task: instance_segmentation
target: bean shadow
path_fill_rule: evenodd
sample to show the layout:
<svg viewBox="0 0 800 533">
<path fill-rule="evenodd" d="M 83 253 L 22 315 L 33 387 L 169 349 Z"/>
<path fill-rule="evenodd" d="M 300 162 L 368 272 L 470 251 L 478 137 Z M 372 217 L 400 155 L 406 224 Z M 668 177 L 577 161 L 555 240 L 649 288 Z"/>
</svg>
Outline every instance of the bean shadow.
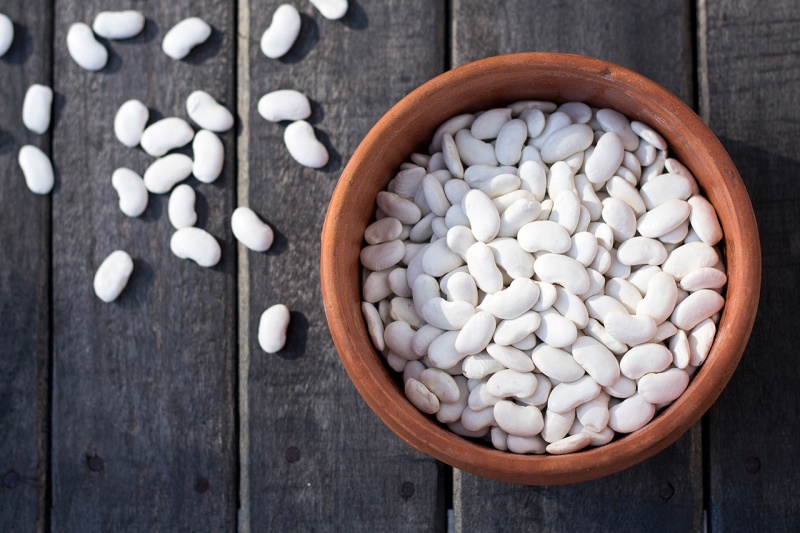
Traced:
<svg viewBox="0 0 800 533">
<path fill-rule="evenodd" d="M 129 39 L 115 40 L 114 44 L 123 46 L 130 45 L 134 45 L 148 43 L 154 40 L 160 29 L 158 23 L 152 19 L 146 18 L 143 30 L 137 35 Z"/>
<path fill-rule="evenodd" d="M 13 65 L 21 65 L 27 62 L 29 58 L 33 55 L 34 49 L 33 38 L 31 33 L 27 27 L 13 21 L 14 35 L 13 40 L 9 49 L 0 61 Z"/>
<path fill-rule="evenodd" d="M 53 131 L 55 127 L 57 127 L 60 122 L 66 101 L 65 96 L 61 93 L 54 90 L 53 93 L 53 99 L 51 115 L 51 120 L 49 128 L 49 131 Z"/>
<path fill-rule="evenodd" d="M 193 65 L 201 65 L 218 54 L 221 48 L 224 38 L 224 34 L 216 28 L 212 26 L 212 33 L 206 41 L 193 48 L 187 56 L 181 60 Z"/>
<path fill-rule="evenodd" d="M 159 220 L 162 217 L 165 207 L 164 203 L 168 201 L 168 196 L 155 194 L 148 192 L 148 204 L 143 214 L 138 217 L 140 220 L 146 223 L 153 223 Z"/>
<path fill-rule="evenodd" d="M 98 71 L 98 74 L 108 75 L 117 73 L 121 69 L 122 63 L 122 58 L 114 49 L 111 45 L 111 41 L 107 39 L 95 36 L 96 38 L 106 49 L 108 53 L 108 59 L 106 65 Z"/>
<path fill-rule="evenodd" d="M 277 60 L 285 64 L 291 64 L 299 62 L 303 59 L 314 49 L 320 38 L 319 31 L 319 27 L 314 19 L 305 14 L 301 13 L 301 27 L 300 32 L 295 42 L 288 52 Z"/>
<path fill-rule="evenodd" d="M 313 125 L 317 125 L 318 123 L 322 122 L 325 117 L 325 112 L 321 105 L 315 100 L 309 99 L 311 109 L 311 115 L 305 120 Z M 290 121 L 285 121 L 285 125 L 289 125 Z"/>
<path fill-rule="evenodd" d="M 10 153 L 14 150 L 15 144 L 15 139 L 13 135 L 8 131 L 0 128 L 0 155 L 4 155 Z"/>
<path fill-rule="evenodd" d="M 342 168 L 342 156 L 334 147 L 327 132 L 317 128 L 314 128 L 317 139 L 324 145 L 327 150 L 329 155 L 329 159 L 327 164 L 319 170 L 322 172 L 330 174 L 335 174 Z"/>
<path fill-rule="evenodd" d="M 286 345 L 276 355 L 286 360 L 296 360 L 302 357 L 305 353 L 308 338 L 309 322 L 306 316 L 300 312 L 296 311 L 290 311 L 290 320 L 286 336 Z"/>
<path fill-rule="evenodd" d="M 197 216 L 197 220 L 195 226 L 199 228 L 207 229 L 208 217 L 209 209 L 208 202 L 204 194 L 201 193 L 195 185 L 194 189 L 196 198 L 195 203 L 195 211 Z"/>
<path fill-rule="evenodd" d="M 362 30 L 368 27 L 369 21 L 367 14 L 359 3 L 354 0 L 350 0 L 348 10 L 341 21 L 344 25 L 354 30 Z"/>
<path fill-rule="evenodd" d="M 133 271 L 125 288 L 115 303 L 124 309 L 140 309 L 142 304 L 146 302 L 147 295 L 153 283 L 155 277 L 155 273 L 151 264 L 141 258 L 133 257 L 134 266 Z"/>
<path fill-rule="evenodd" d="M 272 228 L 274 236 L 273 242 L 270 248 L 264 253 L 269 256 L 277 256 L 283 254 L 288 248 L 288 240 L 285 234 L 278 229 L 272 224 L 268 223 L 268 225 Z"/>
</svg>

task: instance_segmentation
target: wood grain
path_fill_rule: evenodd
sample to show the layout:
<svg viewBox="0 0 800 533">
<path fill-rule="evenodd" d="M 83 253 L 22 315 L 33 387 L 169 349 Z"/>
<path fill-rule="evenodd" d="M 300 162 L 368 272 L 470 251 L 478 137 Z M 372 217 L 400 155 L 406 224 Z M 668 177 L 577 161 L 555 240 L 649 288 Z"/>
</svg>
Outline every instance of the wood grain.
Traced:
<svg viewBox="0 0 800 533">
<path fill-rule="evenodd" d="M 139 149 L 126 149 L 113 135 L 112 123 L 118 107 L 129 98 L 141 99 L 151 110 L 151 120 L 171 115 L 186 118 L 185 99 L 193 89 L 205 90 L 235 110 L 235 6 L 218 2 L 120 2 L 113 7 L 142 9 L 147 19 L 144 33 L 130 40 L 102 43 L 109 48 L 109 64 L 98 74 L 82 70 L 71 60 L 64 45 L 67 30 L 74 21 L 88 22 L 109 4 L 98 0 L 89 2 L 57 2 L 55 32 L 55 88 L 58 94 L 52 143 L 57 174 L 53 203 L 53 324 L 54 346 L 53 433 L 53 528 L 68 531 L 235 531 L 237 504 L 237 467 L 235 382 L 236 340 L 236 254 L 228 220 L 234 205 L 236 172 L 234 132 L 222 134 L 227 158 L 222 176 L 210 186 L 187 180 L 197 191 L 198 224 L 220 240 L 223 259 L 211 270 L 173 256 L 168 246 L 173 230 L 166 216 L 167 197 L 152 195 L 146 212 L 136 220 L 122 215 L 109 180 L 114 169 L 124 165 L 142 174 L 152 159 Z M 100 262 L 114 249 L 126 249 L 134 259 L 135 271 L 120 298 L 109 305 L 93 294 L 92 279 Z M 182 61 L 171 60 L 161 51 L 161 40 L 168 29 L 189 14 L 206 19 L 214 29 L 211 38 Z"/>
<path fill-rule="evenodd" d="M 703 77 L 707 83 L 708 123 L 725 144 L 746 183 L 758 221 L 762 248 L 763 271 L 760 304 L 750 342 L 737 372 L 709 415 L 710 489 L 709 528 L 715 531 L 744 531 L 757 525 L 763 531 L 797 531 L 800 527 L 800 426 L 796 422 L 796 410 L 800 397 L 796 384 L 800 377 L 795 355 L 800 336 L 795 320 L 800 301 L 800 191 L 795 180 L 800 153 L 796 140 L 800 130 L 800 91 L 797 81 L 800 71 L 800 44 L 795 37 L 800 29 L 798 1 L 783 1 L 767 4 L 709 1 L 701 14 L 707 27 Z"/>
<path fill-rule="evenodd" d="M 388 6 L 351 0 L 348 14 L 340 21 L 325 20 L 308 2 L 297 6 L 302 14 L 302 33 L 290 53 L 280 60 L 268 60 L 256 46 L 279 1 L 272 0 L 251 11 L 250 68 L 249 205 L 276 229 L 276 242 L 267 254 L 250 254 L 250 316 L 249 421 L 250 429 L 249 480 L 251 531 L 435 531 L 445 526 L 442 481 L 435 461 L 416 452 L 394 436 L 364 404 L 347 377 L 333 347 L 323 311 L 319 281 L 319 238 L 328 200 L 346 161 L 374 122 L 402 96 L 444 68 L 444 3 L 399 0 Z M 256 112 L 257 100 L 268 91 L 290 88 L 302 91 L 312 100 L 312 123 L 331 154 L 329 165 L 320 171 L 303 168 L 292 160 L 281 141 L 285 124 L 266 123 Z M 262 310 L 280 301 L 292 310 L 287 347 L 276 355 L 265 354 L 258 346 L 255 333 Z"/>
<path fill-rule="evenodd" d="M 669 89 L 690 104 L 694 98 L 689 3 L 681 1 L 663 2 L 654 5 L 638 5 L 617 1 L 588 4 L 577 2 L 546 2 L 532 7 L 525 1 L 511 1 L 498 4 L 465 2 L 454 0 L 452 16 L 452 56 L 454 66 L 492 55 L 525 51 L 555 51 L 582 54 L 617 63 L 641 73 Z M 604 530 L 617 526 L 621 515 L 632 530 L 644 524 L 655 530 L 697 529 L 702 527 L 702 460 L 700 431 L 698 427 L 659 455 L 627 471 L 592 482 L 562 487 L 521 487 L 487 480 L 463 473 L 454 480 L 454 503 L 457 531 L 476 531 L 497 530 L 524 531 L 542 528 L 551 531 L 570 531 L 575 529 Z M 492 501 L 495 507 L 509 512 L 486 512 L 485 501 Z M 524 507 L 535 509 L 532 513 L 510 511 Z M 653 520 L 654 516 L 668 516 L 670 520 Z M 613 513 L 599 514 L 600 510 L 614 508 Z M 640 41 L 645 34 L 647 46 Z"/>
<path fill-rule="evenodd" d="M 0 531 L 45 531 L 47 518 L 46 513 L 48 446 L 48 384 L 50 349 L 50 197 L 35 195 L 27 188 L 17 160 L 19 149 L 26 144 L 35 145 L 50 153 L 50 134 L 38 135 L 27 130 L 22 123 L 21 108 L 26 90 L 33 83 L 52 85 L 51 41 L 52 3 L 37 0 L 33 2 L 14 1 L 4 2 L 0 10 L 14 22 L 15 37 L 10 49 L 0 60 L 0 397 Z"/>
</svg>

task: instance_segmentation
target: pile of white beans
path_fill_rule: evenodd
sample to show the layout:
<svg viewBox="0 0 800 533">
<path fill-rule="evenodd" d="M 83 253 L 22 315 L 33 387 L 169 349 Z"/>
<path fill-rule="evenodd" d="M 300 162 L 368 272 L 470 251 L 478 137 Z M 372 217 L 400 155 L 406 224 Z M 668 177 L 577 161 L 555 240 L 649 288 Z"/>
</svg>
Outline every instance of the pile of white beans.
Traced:
<svg viewBox="0 0 800 533">
<path fill-rule="evenodd" d="M 667 154 L 667 143 L 655 130 L 612 109 L 595 109 L 579 102 L 522 101 L 500 108 L 452 117 L 435 131 L 428 155 L 415 152 L 378 196 L 375 221 L 367 227 L 360 257 L 363 268 L 363 313 L 370 337 L 391 368 L 402 373 L 405 393 L 412 404 L 462 436 L 487 439 L 497 449 L 516 453 L 563 454 L 609 443 L 616 435 L 637 431 L 684 392 L 693 373 L 709 354 L 724 300 L 720 293 L 728 278 L 716 247 L 723 235 L 715 210 L 701 194 L 690 170 Z"/>
</svg>

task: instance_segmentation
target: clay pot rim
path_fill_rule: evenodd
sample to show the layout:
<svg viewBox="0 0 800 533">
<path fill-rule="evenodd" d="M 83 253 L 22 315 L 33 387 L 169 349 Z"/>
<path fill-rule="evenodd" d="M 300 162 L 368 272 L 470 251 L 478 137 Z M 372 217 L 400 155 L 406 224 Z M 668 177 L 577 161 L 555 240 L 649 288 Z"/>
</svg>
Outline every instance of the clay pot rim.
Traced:
<svg viewBox="0 0 800 533">
<path fill-rule="evenodd" d="M 660 85 L 621 66 L 588 57 L 553 53 L 520 53 L 479 60 L 444 73 L 420 86 L 393 106 L 367 134 L 345 168 L 331 200 L 322 231 L 321 274 L 323 300 L 331 334 L 344 367 L 363 399 L 390 429 L 409 445 L 454 467 L 497 480 L 529 484 L 562 484 L 590 480 L 624 469 L 654 455 L 678 439 L 716 400 L 738 365 L 754 323 L 760 288 L 760 247 L 755 218 L 746 189 L 731 159 L 715 136 L 689 107 Z M 414 127 L 420 114 L 435 111 L 437 99 L 451 99 L 445 104 L 450 108 L 461 105 L 450 96 L 454 87 L 497 87 L 508 76 L 525 77 L 525 70 L 552 78 L 559 87 L 555 100 L 567 101 L 575 91 L 594 92 L 582 101 L 599 103 L 615 97 L 635 107 L 634 111 L 623 111 L 628 117 L 649 123 L 664 135 L 671 149 L 695 174 L 706 195 L 718 210 L 723 226 L 729 277 L 726 300 L 716 339 L 706 363 L 698 369 L 686 392 L 645 427 L 608 445 L 562 456 L 520 455 L 502 452 L 457 435 L 407 402 L 393 374 L 372 346 L 360 310 L 358 257 L 347 251 L 361 248 L 362 235 L 344 229 L 356 218 L 363 218 L 362 233 L 370 214 L 355 209 L 350 197 L 365 191 L 364 178 L 385 154 L 377 148 L 389 139 L 404 143 L 396 131 Z M 503 98 L 493 98 L 478 106 L 462 105 L 460 112 L 473 111 L 502 103 Z M 432 135 L 433 130 L 424 130 L 412 143 L 419 148 Z M 712 163 L 698 174 L 697 159 Z M 537 87 L 529 87 L 530 99 L 537 99 Z M 383 182 L 384 187 L 389 175 L 375 177 Z M 664 133 L 677 124 L 677 133 Z M 400 161 L 392 161 L 394 170 L 410 151 Z M 580 85 L 583 81 L 591 85 L 591 90 Z M 725 210 L 735 208 L 735 216 Z"/>
</svg>

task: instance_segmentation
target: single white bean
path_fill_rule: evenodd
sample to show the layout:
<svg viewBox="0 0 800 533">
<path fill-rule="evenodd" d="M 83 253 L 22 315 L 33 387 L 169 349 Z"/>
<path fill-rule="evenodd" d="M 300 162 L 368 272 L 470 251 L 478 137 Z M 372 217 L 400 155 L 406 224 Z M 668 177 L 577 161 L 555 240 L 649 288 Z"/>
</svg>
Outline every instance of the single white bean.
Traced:
<svg viewBox="0 0 800 533">
<path fill-rule="evenodd" d="M 170 195 L 168 206 L 168 218 L 175 229 L 180 229 L 186 227 L 194 226 L 197 220 L 197 216 L 195 210 L 195 205 L 196 195 L 194 189 L 188 185 L 182 184 L 174 188 Z"/>
<path fill-rule="evenodd" d="M 455 347 L 457 351 L 466 355 L 471 355 L 479 353 L 485 349 L 491 340 L 495 332 L 496 324 L 496 320 L 490 313 L 483 311 L 479 311 L 472 315 L 462 328 L 455 341 Z"/>
<path fill-rule="evenodd" d="M 690 214 L 690 204 L 682 200 L 676 199 L 671 199 L 647 212 L 639 218 L 637 225 L 637 229 L 640 234 L 645 237 L 656 238 L 661 237 L 676 229 L 688 219 Z"/>
<path fill-rule="evenodd" d="M 368 302 L 362 302 L 361 307 L 362 311 L 367 327 L 368 332 L 373 343 L 379 351 L 383 351 L 385 347 L 384 332 L 384 327 L 379 312 L 374 305 Z"/>
<path fill-rule="evenodd" d="M 262 221 L 254 211 L 247 207 L 242 206 L 236 208 L 231 217 L 231 223 L 232 231 L 237 240 L 251 250 L 258 252 L 263 252 L 268 250 L 272 245 L 274 238 L 274 233 L 270 226 Z"/>
<path fill-rule="evenodd" d="M 584 266 L 574 259 L 564 255 L 560 255 L 552 253 L 539 256 L 535 261 L 534 266 L 534 270 L 541 280 L 546 282 L 560 285 L 570 292 L 577 295 L 583 294 L 588 290 L 590 285 L 588 275 Z"/>
<path fill-rule="evenodd" d="M 577 363 L 581 365 L 592 378 L 601 386 L 613 386 L 618 380 L 620 376 L 620 369 L 619 364 L 611 351 L 606 348 L 603 344 L 591 337 L 587 336 L 580 336 L 572 346 L 572 356 Z M 603 429 L 599 428 L 596 431 Z"/>
<path fill-rule="evenodd" d="M 149 116 L 149 110 L 143 103 L 138 100 L 133 99 L 127 101 L 122 104 L 115 115 L 114 124 L 115 137 L 124 145 L 132 148 L 139 144 Z"/>
<path fill-rule="evenodd" d="M 93 22 L 92 28 L 95 34 L 101 37 L 112 40 L 122 40 L 131 38 L 142 32 L 145 24 L 145 18 L 143 14 L 134 10 L 125 10 L 123 11 L 104 11 L 97 14 Z"/>
<path fill-rule="evenodd" d="M 597 397 L 577 407 L 575 412 L 576 416 L 583 426 L 594 432 L 600 432 L 607 426 L 609 415 L 608 406 L 610 398 L 608 392 L 602 391 Z"/>
<path fill-rule="evenodd" d="M 565 347 L 574 343 L 577 337 L 577 328 L 574 322 L 562 316 L 553 309 L 547 309 L 540 312 L 541 322 L 539 327 L 536 331 L 536 335 L 545 343 L 557 348 Z"/>
<path fill-rule="evenodd" d="M 534 406 L 526 405 L 518 405 L 511 401 L 504 400 L 497 403 L 493 408 L 493 414 L 498 426 L 510 435 L 515 435 L 521 437 L 533 437 L 540 433 L 544 425 L 544 421 L 540 410 Z"/>
<path fill-rule="evenodd" d="M 284 142 L 291 156 L 299 163 L 304 166 L 317 169 L 325 166 L 328 162 L 329 156 L 327 150 L 323 144 L 317 140 L 313 127 L 307 122 L 300 120 L 294 122 L 287 126 L 284 132 Z"/>
<path fill-rule="evenodd" d="M 621 139 L 615 132 L 608 132 L 603 134 L 598 141 L 592 154 L 586 161 L 585 169 L 585 173 L 589 181 L 594 184 L 604 183 L 610 179 L 622 163 L 625 152 Z"/>
<path fill-rule="evenodd" d="M 555 254 L 559 254 L 566 253 L 572 245 L 569 232 L 561 225 L 556 222 L 548 220 L 538 220 L 524 225 L 520 228 L 517 238 L 521 247 L 527 252 L 546 251 Z"/>
<path fill-rule="evenodd" d="M 53 92 L 51 88 L 40 84 L 33 84 L 27 89 L 23 103 L 22 114 L 23 124 L 31 131 L 38 134 L 42 134 L 46 132 L 50 124 L 52 102 L 53 100 Z"/>
<path fill-rule="evenodd" d="M 496 138 L 502 128 L 511 118 L 512 114 L 512 110 L 508 108 L 496 108 L 484 112 L 473 120 L 470 131 L 475 138 L 483 140 Z"/>
<path fill-rule="evenodd" d="M 620 244 L 617 253 L 617 258 L 620 263 L 631 266 L 647 264 L 652 265 L 660 265 L 666 261 L 668 254 L 664 244 L 657 240 L 640 236 L 636 236 L 628 239 Z"/>
<path fill-rule="evenodd" d="M 143 177 L 146 188 L 151 192 L 158 194 L 168 193 L 174 185 L 191 176 L 193 163 L 191 158 L 182 154 L 169 154 L 154 161 L 146 170 Z"/>
<path fill-rule="evenodd" d="M 517 119 L 511 119 L 503 125 L 498 133 L 495 149 L 497 159 L 500 164 L 507 165 L 513 165 L 519 162 L 524 144 L 528 134 L 528 129 L 526 124 L 523 120 Z"/>
<path fill-rule="evenodd" d="M 712 204 L 701 196 L 697 195 L 689 198 L 688 203 L 691 207 L 690 223 L 692 227 L 703 242 L 711 246 L 716 244 L 723 238 L 723 233 L 715 210 Z"/>
<path fill-rule="evenodd" d="M 691 292 L 703 289 L 718 289 L 724 286 L 727 281 L 727 277 L 725 273 L 713 267 L 703 267 L 692 271 L 685 275 L 681 280 L 679 285 L 681 289 Z"/>
<path fill-rule="evenodd" d="M 721 310 L 724 304 L 724 298 L 714 290 L 703 289 L 692 293 L 682 301 L 676 305 L 673 313 L 670 319 L 678 328 L 688 331 L 704 320 L 712 316 Z"/>
<path fill-rule="evenodd" d="M 559 455 L 571 453 L 581 450 L 592 443 L 593 437 L 589 432 L 582 432 L 566 437 L 560 440 L 549 444 L 546 448 L 547 453 L 555 455 Z"/>
<path fill-rule="evenodd" d="M 191 259 L 199 265 L 207 268 L 215 266 L 219 262 L 221 255 L 221 249 L 219 244 L 215 238 L 207 232 L 199 228 L 193 227 L 186 227 L 176 231 L 173 235 L 170 241 L 170 247 L 174 255 L 182 259 Z"/>
<path fill-rule="evenodd" d="M 591 128 L 584 124 L 572 124 L 559 129 L 547 137 L 541 148 L 541 152 L 542 158 L 545 163 L 551 164 L 557 161 L 561 161 L 576 153 L 581 152 L 589 147 L 593 140 L 593 132 Z"/>
<path fill-rule="evenodd" d="M 657 404 L 671 402 L 681 396 L 687 387 L 689 382 L 689 376 L 686 371 L 676 368 L 672 368 L 663 372 L 646 374 L 638 381 L 638 392 L 641 397 L 650 403 Z"/>
<path fill-rule="evenodd" d="M 98 268 L 94 277 L 93 285 L 95 293 L 99 299 L 107 303 L 114 301 L 119 296 L 126 286 L 134 267 L 133 260 L 127 252 L 120 250 L 116 250 L 106 257 Z"/>
<path fill-rule="evenodd" d="M 111 182 L 119 197 L 119 202 L 120 210 L 126 215 L 130 217 L 138 217 L 144 212 L 148 204 L 148 192 L 143 180 L 136 172 L 126 168 L 120 168 L 115 170 L 112 176 Z"/>
<path fill-rule="evenodd" d="M 211 26 L 203 20 L 197 17 L 190 17 L 180 21 L 169 30 L 165 35 L 162 42 L 162 49 L 166 55 L 174 59 L 179 60 L 185 58 L 193 48 L 205 42 L 210 36 L 212 32 Z"/>
<path fill-rule="evenodd" d="M 631 433 L 643 427 L 652 419 L 655 414 L 655 406 L 646 400 L 639 394 L 636 394 L 609 408 L 609 427 L 613 430 L 619 433 Z"/>
<path fill-rule="evenodd" d="M 625 150 L 632 151 L 638 147 L 639 143 L 639 138 L 633 131 L 629 120 L 621 113 L 615 110 L 605 108 L 597 111 L 595 115 L 598 123 L 605 131 L 616 133 L 622 141 Z"/>
<path fill-rule="evenodd" d="M 224 162 L 224 146 L 218 136 L 212 132 L 207 130 L 200 130 L 195 134 L 192 146 L 194 158 L 192 169 L 192 174 L 200 181 L 204 183 L 214 183 L 221 173 Z"/>
<path fill-rule="evenodd" d="M 330 20 L 338 20 L 345 16 L 348 9 L 348 0 L 310 0 L 310 1 L 324 17 Z"/>
<path fill-rule="evenodd" d="M 555 442 L 561 439 L 567 435 L 574 421 L 576 414 L 576 410 L 570 410 L 564 413 L 557 413 L 551 410 L 547 410 L 544 417 L 544 427 L 542 428 L 541 435 L 544 440 L 549 443 Z"/>
<path fill-rule="evenodd" d="M 493 374 L 487 382 L 487 391 L 494 396 L 501 398 L 510 397 L 516 397 L 521 398 L 530 396 L 534 393 L 538 385 L 536 376 L 530 372 L 519 372 L 509 369 L 503 369 Z"/>
<path fill-rule="evenodd" d="M 294 90 L 287 89 L 274 91 L 266 94 L 259 99 L 257 107 L 258 113 L 265 119 L 272 122 L 287 120 L 293 121 L 307 119 L 311 114 L 311 107 L 308 98 L 301 92 Z"/>
<path fill-rule="evenodd" d="M 290 311 L 284 304 L 276 304 L 264 311 L 260 319 L 258 331 L 258 341 L 261 348 L 268 353 L 275 353 L 281 350 L 285 346 L 287 329 L 290 321 Z"/>
<path fill-rule="evenodd" d="M 687 200 L 692 193 L 692 182 L 686 177 L 679 174 L 668 173 L 655 175 L 640 187 L 640 194 L 647 208 L 651 209 L 671 199 L 676 199 Z"/>
<path fill-rule="evenodd" d="M 471 190 L 466 194 L 462 200 L 462 208 L 470 222 L 470 226 L 473 234 L 476 240 L 482 242 L 488 242 L 495 238 L 500 228 L 500 215 L 489 197 L 479 190 Z"/>
<path fill-rule="evenodd" d="M 14 27 L 13 23 L 9 17 L 2 13 L 0 13 L 0 57 L 4 56 L 10 48 L 13 42 L 14 36 Z"/>
<path fill-rule="evenodd" d="M 530 278 L 519 278 L 512 281 L 508 288 L 487 295 L 486 299 L 482 302 L 480 307 L 500 319 L 513 319 L 518 317 L 530 309 L 538 299 L 539 295 L 539 287 Z"/>
<path fill-rule="evenodd" d="M 91 28 L 87 24 L 80 22 L 72 24 L 67 33 L 66 40 L 68 52 L 74 61 L 82 68 L 89 71 L 99 71 L 106 65 L 108 57 L 108 51 L 102 44 L 97 41 Z"/>
<path fill-rule="evenodd" d="M 522 373 L 534 371 L 534 363 L 529 355 L 515 348 L 492 343 L 486 347 L 486 352 L 507 368 Z"/>
<path fill-rule="evenodd" d="M 187 97 L 186 104 L 187 113 L 191 120 L 198 124 L 201 128 L 215 132 L 223 132 L 228 130 L 233 126 L 234 120 L 233 116 L 230 111 L 218 102 L 207 92 L 200 90 L 195 90 Z"/>
<path fill-rule="evenodd" d="M 141 136 L 140 143 L 143 149 L 150 155 L 155 157 L 159 157 L 165 154 L 172 149 L 181 147 L 191 142 L 194 136 L 194 131 L 190 125 L 184 119 L 177 117 L 168 117 L 153 123 L 144 130 Z"/>
<path fill-rule="evenodd" d="M 470 246 L 466 253 L 466 260 L 470 275 L 474 278 L 478 288 L 489 294 L 500 291 L 503 287 L 503 279 L 502 274 L 496 265 L 492 251 L 484 242 L 477 242 Z"/>
<path fill-rule="evenodd" d="M 636 308 L 636 314 L 649 316 L 653 318 L 657 325 L 663 323 L 672 313 L 677 302 L 678 290 L 674 278 L 669 274 L 665 272 L 659 272 L 652 276 L 648 283 L 646 296 L 639 303 Z"/>
<path fill-rule="evenodd" d="M 487 353 L 482 353 L 466 357 L 462 365 L 463 375 L 470 379 L 482 379 L 490 375 L 503 369 L 504 367 Z"/>
<path fill-rule="evenodd" d="M 42 150 L 35 146 L 31 145 L 26 145 L 20 148 L 18 156 L 18 162 L 22 170 L 27 186 L 33 193 L 42 195 L 47 194 L 52 190 L 54 183 L 54 173 L 52 164 L 50 159 Z"/>
<path fill-rule="evenodd" d="M 578 406 L 598 396 L 601 392 L 601 387 L 589 376 L 584 376 L 575 381 L 567 383 L 560 383 L 554 387 L 548 400 L 547 408 L 557 413 L 564 413 L 574 409 Z"/>
<path fill-rule="evenodd" d="M 260 42 L 261 51 L 269 58 L 278 58 L 284 56 L 293 46 L 299 34 L 301 27 L 301 18 L 297 9 L 293 6 L 289 4 L 282 4 L 274 11 L 270 25 L 263 33 Z"/>
<path fill-rule="evenodd" d="M 635 345 L 645 343 L 653 338 L 657 329 L 657 325 L 655 321 L 652 317 L 646 315 L 638 316 L 614 311 L 608 313 L 605 318 L 604 326 L 609 335 L 621 343 L 631 345 Z"/>
<path fill-rule="evenodd" d="M 716 334 L 716 326 L 713 320 L 709 319 L 705 319 L 695 326 L 687 335 L 690 356 L 689 365 L 697 367 L 702 364 L 705 360 L 709 353 Z"/>
<path fill-rule="evenodd" d="M 360 258 L 362 265 L 371 270 L 376 271 L 380 271 L 388 268 L 396 264 L 402 260 L 405 250 L 403 242 L 398 240 L 388 242 L 375 245 L 370 245 L 363 248 L 360 253 Z"/>
<path fill-rule="evenodd" d="M 493 145 L 485 142 L 473 136 L 467 129 L 458 131 L 453 138 L 458 152 L 459 158 L 465 165 L 470 166 L 480 164 L 484 164 L 494 166 L 498 164 L 495 154 L 495 149 Z"/>
<path fill-rule="evenodd" d="M 636 380 L 649 373 L 661 372 L 669 367 L 673 359 L 672 355 L 668 348 L 662 344 L 652 343 L 646 343 L 631 348 L 620 360 L 620 369 L 622 374 L 626 377 Z"/>
<path fill-rule="evenodd" d="M 560 382 L 570 382 L 575 381 L 585 375 L 585 369 L 575 361 L 571 354 L 565 351 L 546 344 L 540 344 L 533 349 L 532 355 L 532 359 L 537 369 L 547 376 Z"/>
</svg>

